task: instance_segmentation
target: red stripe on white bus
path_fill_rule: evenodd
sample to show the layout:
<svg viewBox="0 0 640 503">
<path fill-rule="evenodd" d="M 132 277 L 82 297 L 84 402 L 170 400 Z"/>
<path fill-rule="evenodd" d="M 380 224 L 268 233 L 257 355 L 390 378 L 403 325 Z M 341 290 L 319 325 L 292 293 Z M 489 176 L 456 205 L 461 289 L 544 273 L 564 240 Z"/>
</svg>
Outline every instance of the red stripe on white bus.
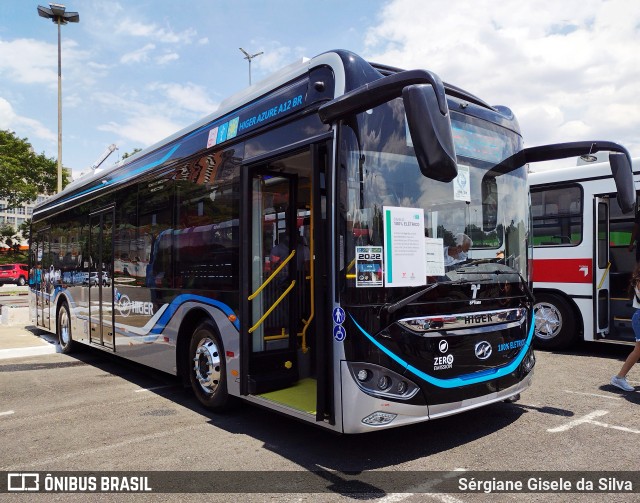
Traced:
<svg viewBox="0 0 640 503">
<path fill-rule="evenodd" d="M 591 259 L 582 258 L 584 259 L 534 259 L 533 272 L 533 282 L 584 283 L 592 283 L 592 263 Z"/>
</svg>

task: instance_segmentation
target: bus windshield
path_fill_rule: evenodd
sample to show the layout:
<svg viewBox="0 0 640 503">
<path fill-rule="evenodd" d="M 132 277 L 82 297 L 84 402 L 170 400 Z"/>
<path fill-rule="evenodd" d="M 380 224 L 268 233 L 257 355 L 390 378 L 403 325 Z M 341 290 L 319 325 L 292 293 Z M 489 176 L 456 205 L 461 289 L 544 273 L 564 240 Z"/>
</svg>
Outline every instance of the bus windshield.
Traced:
<svg viewBox="0 0 640 503">
<path fill-rule="evenodd" d="M 403 208 L 418 210 L 413 218 L 423 223 L 427 260 L 435 254 L 435 264 L 427 265 L 425 278 L 415 285 L 420 286 L 436 281 L 440 283 L 458 282 L 465 273 L 476 274 L 482 271 L 511 272 L 527 279 L 528 205 L 525 167 L 505 165 L 504 161 L 522 148 L 521 137 L 514 132 L 486 120 L 458 112 L 450 112 L 458 164 L 458 176 L 448 184 L 425 177 L 419 169 L 404 116 L 403 102 L 397 99 L 359 115 L 356 127 L 353 121 L 343 128 L 339 177 L 341 210 L 344 221 L 344 255 L 339 258 L 349 287 L 391 287 L 385 275 L 391 265 L 389 215 L 401 214 Z M 357 251 L 382 253 L 378 263 L 374 260 L 358 268 Z"/>
</svg>

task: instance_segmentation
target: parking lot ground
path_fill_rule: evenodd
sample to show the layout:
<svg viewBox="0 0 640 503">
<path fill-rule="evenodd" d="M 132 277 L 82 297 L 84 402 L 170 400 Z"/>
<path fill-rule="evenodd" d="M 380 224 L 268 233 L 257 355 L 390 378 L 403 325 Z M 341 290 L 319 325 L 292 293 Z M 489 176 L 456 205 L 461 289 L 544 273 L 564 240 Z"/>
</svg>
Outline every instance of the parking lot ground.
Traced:
<svg viewBox="0 0 640 503">
<path fill-rule="evenodd" d="M 3 400 L 0 409 L 0 433 L 2 440 L 1 471 L 46 471 L 69 470 L 185 471 L 230 472 L 232 477 L 249 477 L 252 471 L 269 471 L 276 478 L 290 472 L 292 480 L 324 469 L 325 494 L 242 494 L 243 501 L 347 501 L 367 499 L 388 503 L 428 501 L 464 502 L 565 501 L 637 501 L 638 493 L 583 494 L 515 493 L 486 495 L 465 493 L 425 494 L 431 486 L 417 485 L 415 492 L 384 494 L 383 478 L 397 474 L 422 474 L 428 485 L 430 473 L 457 475 L 466 472 L 497 476 L 508 471 L 547 472 L 560 476 L 576 471 L 595 473 L 640 471 L 635 445 L 640 439 L 640 367 L 633 368 L 628 379 L 638 390 L 627 394 L 608 384 L 630 350 L 624 347 L 585 344 L 568 353 L 538 352 L 533 386 L 515 403 L 498 403 L 436 421 L 364 435 L 341 436 L 250 405 L 241 405 L 227 413 L 217 414 L 204 410 L 175 377 L 150 370 L 90 348 L 74 355 L 55 353 L 0 359 L 0 382 Z M 364 470 L 381 471 L 379 490 L 359 497 L 331 492 L 340 480 Z M 125 496 L 107 495 L 86 495 L 82 501 L 110 501 Z M 148 501 L 175 501 L 177 495 L 152 495 Z M 180 495 L 181 502 L 194 500 L 201 495 Z M 38 495 L 66 501 L 70 495 Z M 14 501 L 33 501 L 24 496 L 11 496 Z M 38 337 L 15 333 L 13 337 Z"/>
</svg>

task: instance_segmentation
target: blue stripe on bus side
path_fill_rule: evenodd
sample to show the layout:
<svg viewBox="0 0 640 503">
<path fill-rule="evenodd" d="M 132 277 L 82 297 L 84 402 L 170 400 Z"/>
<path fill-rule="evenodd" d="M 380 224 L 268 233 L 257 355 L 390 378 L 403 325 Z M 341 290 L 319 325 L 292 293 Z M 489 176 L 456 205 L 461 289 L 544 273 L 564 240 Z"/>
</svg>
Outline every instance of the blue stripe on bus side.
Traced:
<svg viewBox="0 0 640 503">
<path fill-rule="evenodd" d="M 176 297 L 169 305 L 160 318 L 149 332 L 145 334 L 131 334 L 131 336 L 144 337 L 151 335 L 160 335 L 164 329 L 180 306 L 186 302 L 193 301 L 203 303 L 217 308 L 221 311 L 228 317 L 235 314 L 233 310 L 227 305 L 219 301 L 202 296 L 191 294 L 183 294 Z M 74 308 L 77 305 L 68 291 L 65 296 L 72 304 Z M 231 322 L 236 329 L 240 331 L 240 325 L 237 316 L 235 321 Z M 77 315 L 76 318 L 86 320 L 90 319 L 88 316 Z M 117 331 L 123 334 L 129 336 L 124 330 Z"/>
<path fill-rule="evenodd" d="M 202 296 L 191 294 L 182 294 L 175 298 L 167 308 L 155 325 L 149 332 L 149 334 L 160 334 L 173 316 L 179 307 L 186 302 L 193 301 L 199 302 L 210 305 L 219 309 L 228 317 L 235 314 L 231 308 L 225 304 L 215 300 Z M 239 321 L 238 319 L 232 322 L 232 323 L 236 329 L 240 330 Z"/>
<path fill-rule="evenodd" d="M 81 192 L 73 194 L 68 197 L 63 199 L 55 204 L 63 203 L 102 188 L 113 184 L 121 180 L 134 176 L 154 167 L 166 162 L 179 147 L 182 144 L 177 144 L 160 159 L 144 165 L 130 173 L 125 173 L 102 184 L 91 187 Z"/>
<path fill-rule="evenodd" d="M 431 376 L 409 364 L 397 355 L 381 344 L 372 336 L 365 331 L 355 320 L 349 312 L 349 315 L 356 326 L 370 341 L 384 353 L 392 359 L 418 377 L 435 386 L 442 388 L 452 388 L 470 385 L 484 382 L 505 376 L 515 371 L 522 361 L 530 346 L 533 337 L 534 317 L 532 313 L 530 329 L 526 342 L 516 358 L 509 365 L 498 368 L 485 370 L 448 379 L 442 379 Z"/>
</svg>

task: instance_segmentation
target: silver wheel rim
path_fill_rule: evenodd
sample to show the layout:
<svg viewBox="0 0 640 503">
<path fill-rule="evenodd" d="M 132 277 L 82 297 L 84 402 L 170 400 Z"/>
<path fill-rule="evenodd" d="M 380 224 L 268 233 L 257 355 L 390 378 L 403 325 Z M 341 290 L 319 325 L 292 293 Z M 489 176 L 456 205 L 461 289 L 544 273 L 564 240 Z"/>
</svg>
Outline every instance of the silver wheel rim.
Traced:
<svg viewBox="0 0 640 503">
<path fill-rule="evenodd" d="M 558 309 L 553 304 L 547 303 L 539 303 L 534 306 L 535 320 L 535 334 L 539 339 L 548 340 L 555 338 L 561 331 L 563 323 L 562 316 Z"/>
<path fill-rule="evenodd" d="M 193 360 L 195 377 L 199 383 L 201 388 L 206 394 L 211 395 L 215 393 L 220 383 L 220 356 L 217 346 L 214 341 L 207 337 L 202 339 L 197 346 Z"/>
<path fill-rule="evenodd" d="M 59 322 L 60 338 L 62 346 L 66 346 L 70 340 L 70 332 L 69 317 L 67 312 L 64 308 L 60 310 Z"/>
</svg>

